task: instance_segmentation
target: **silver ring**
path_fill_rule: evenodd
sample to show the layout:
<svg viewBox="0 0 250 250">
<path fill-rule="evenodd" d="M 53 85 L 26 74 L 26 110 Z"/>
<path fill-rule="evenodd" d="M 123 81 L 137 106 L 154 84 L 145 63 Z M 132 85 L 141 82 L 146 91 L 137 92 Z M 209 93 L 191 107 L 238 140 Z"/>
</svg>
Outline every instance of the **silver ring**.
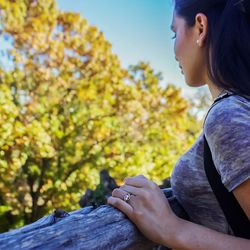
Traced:
<svg viewBox="0 0 250 250">
<path fill-rule="evenodd" d="M 128 193 L 124 195 L 123 198 L 124 201 L 127 202 L 131 199 L 131 195 L 132 194 Z"/>
</svg>

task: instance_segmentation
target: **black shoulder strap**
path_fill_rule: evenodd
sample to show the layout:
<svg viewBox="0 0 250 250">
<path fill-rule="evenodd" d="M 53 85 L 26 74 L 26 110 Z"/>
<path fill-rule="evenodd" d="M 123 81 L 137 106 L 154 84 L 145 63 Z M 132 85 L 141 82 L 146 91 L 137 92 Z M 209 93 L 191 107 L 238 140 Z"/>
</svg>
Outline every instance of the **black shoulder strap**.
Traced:
<svg viewBox="0 0 250 250">
<path fill-rule="evenodd" d="M 243 238 L 250 239 L 250 222 L 248 218 L 239 204 L 233 193 L 228 191 L 223 184 L 220 176 L 217 171 L 213 161 L 211 152 L 205 136 L 204 134 L 204 165 L 206 174 L 211 187 L 222 209 L 227 220 L 233 231 L 235 236 L 241 237 Z M 225 98 L 231 95 L 226 95 L 222 97 Z"/>
<path fill-rule="evenodd" d="M 243 238 L 250 239 L 250 222 L 232 192 L 228 192 L 228 191 L 222 183 L 220 176 L 215 167 L 212 158 L 211 152 L 204 134 L 204 162 L 205 170 L 208 180 L 215 195 L 222 209 L 227 220 L 233 231 L 235 236 L 241 237 Z"/>
</svg>

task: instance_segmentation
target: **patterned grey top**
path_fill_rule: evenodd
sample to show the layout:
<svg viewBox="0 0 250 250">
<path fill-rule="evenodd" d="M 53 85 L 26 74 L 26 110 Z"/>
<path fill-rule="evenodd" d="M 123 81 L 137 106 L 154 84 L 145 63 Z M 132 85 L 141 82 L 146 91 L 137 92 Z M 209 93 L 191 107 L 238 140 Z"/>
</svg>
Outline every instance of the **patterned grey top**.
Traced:
<svg viewBox="0 0 250 250">
<path fill-rule="evenodd" d="M 217 102 L 212 108 L 208 114 L 205 122 L 203 131 L 192 147 L 179 159 L 174 168 L 171 175 L 171 184 L 173 192 L 177 199 L 183 206 L 189 215 L 192 222 L 203 225 L 214 230 L 233 235 L 233 233 L 219 205 L 207 179 L 204 168 L 203 159 L 204 147 L 203 134 L 204 132 L 212 153 L 213 160 L 217 170 L 221 176 L 222 182 L 229 191 L 233 190 L 242 183 L 250 178 L 250 101 L 238 95 L 233 95 Z"/>
</svg>

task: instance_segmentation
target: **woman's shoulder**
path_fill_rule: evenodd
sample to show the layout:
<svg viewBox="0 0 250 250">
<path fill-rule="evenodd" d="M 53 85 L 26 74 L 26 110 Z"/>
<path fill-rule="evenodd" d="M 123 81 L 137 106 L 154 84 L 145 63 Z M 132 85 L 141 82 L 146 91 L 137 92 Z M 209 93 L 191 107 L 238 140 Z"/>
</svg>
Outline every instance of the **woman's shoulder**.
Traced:
<svg viewBox="0 0 250 250">
<path fill-rule="evenodd" d="M 250 128 L 250 100 L 242 96 L 235 94 L 220 100 L 214 104 L 208 113 L 205 121 L 204 126 L 205 134 L 209 130 L 224 130 L 224 131 L 228 130 L 232 132 L 237 127 L 242 126 Z"/>
<path fill-rule="evenodd" d="M 229 191 L 231 191 L 249 178 L 250 169 L 249 166 L 249 159 L 250 141 L 249 137 L 250 131 L 250 101 L 249 101 L 243 97 L 236 95 L 232 95 L 217 102 L 211 109 L 207 116 L 204 126 L 204 132 L 212 154 L 214 163 L 222 179 L 222 182 Z"/>
</svg>

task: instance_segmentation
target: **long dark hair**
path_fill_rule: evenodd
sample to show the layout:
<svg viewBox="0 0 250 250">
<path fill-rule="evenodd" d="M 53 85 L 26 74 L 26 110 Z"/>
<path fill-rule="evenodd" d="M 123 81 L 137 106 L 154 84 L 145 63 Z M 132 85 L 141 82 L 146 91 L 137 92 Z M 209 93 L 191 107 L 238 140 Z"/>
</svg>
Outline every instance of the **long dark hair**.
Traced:
<svg viewBox="0 0 250 250">
<path fill-rule="evenodd" d="M 218 87 L 229 90 L 232 90 L 241 94 L 250 95 L 250 0 L 175 0 L 175 11 L 177 15 L 185 19 L 186 23 L 190 27 L 194 26 L 195 22 L 195 17 L 197 13 L 202 13 L 206 15 L 208 20 L 208 34 L 206 42 L 207 61 L 209 77 Z"/>
</svg>

